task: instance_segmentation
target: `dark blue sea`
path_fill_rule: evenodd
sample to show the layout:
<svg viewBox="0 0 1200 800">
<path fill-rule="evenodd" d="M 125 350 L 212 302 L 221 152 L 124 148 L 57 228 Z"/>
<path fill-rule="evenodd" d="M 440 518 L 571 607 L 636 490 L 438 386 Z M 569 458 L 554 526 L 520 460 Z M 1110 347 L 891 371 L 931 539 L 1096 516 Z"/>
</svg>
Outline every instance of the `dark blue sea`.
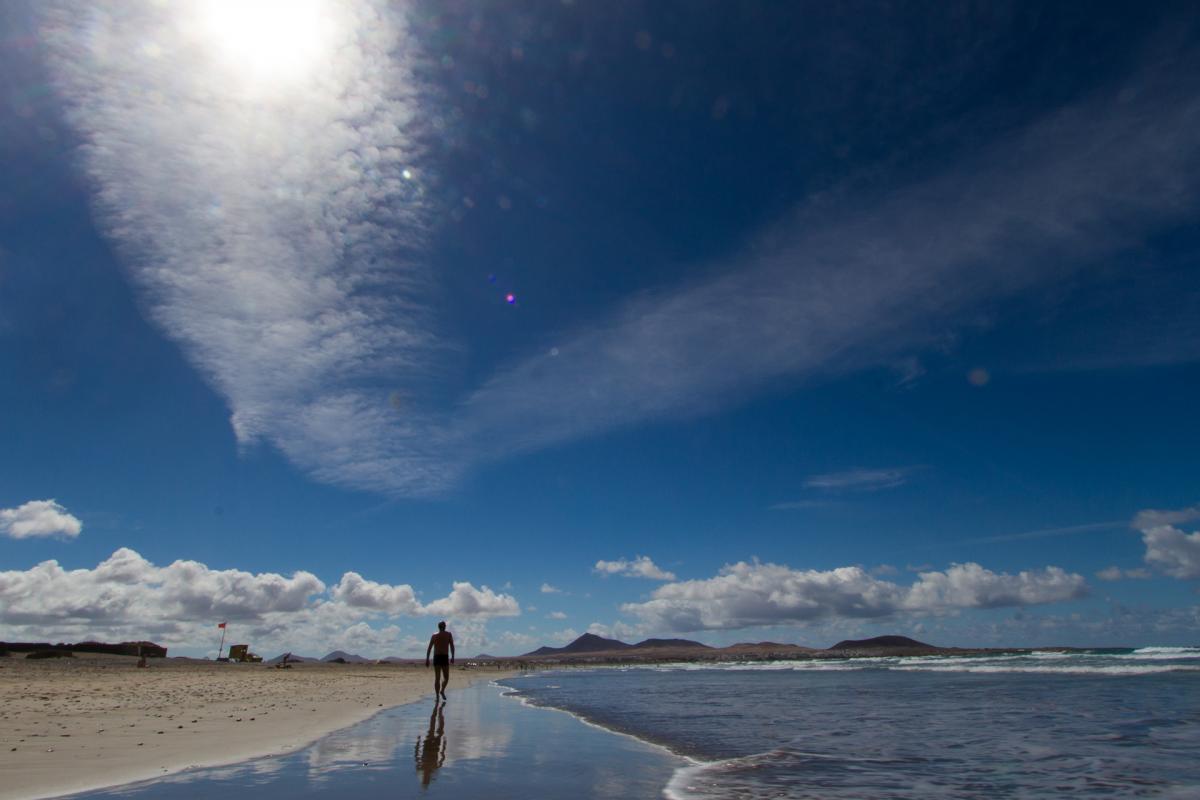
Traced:
<svg viewBox="0 0 1200 800">
<path fill-rule="evenodd" d="M 1200 798 L 1200 648 L 1144 648 L 1066 655 L 1042 654 L 988 658 L 893 658 L 727 665 L 718 668 L 681 665 L 533 675 L 506 681 L 528 703 L 566 709 L 596 725 L 661 745 L 698 763 L 676 770 L 664 791 L 669 798 L 1016 798 L 1060 796 Z"/>
<path fill-rule="evenodd" d="M 725 664 L 717 667 L 669 663 L 653 667 L 543 671 L 452 692 L 449 703 L 437 707 L 430 701 L 388 710 L 297 753 L 220 769 L 199 770 L 140 785 L 86 795 L 90 798 L 199 798 L 236 796 L 241 800 L 282 797 L 428 798 L 857 798 L 1200 797 L 1200 648 L 1144 648 L 1075 654 L 961 658 L 939 657 Z"/>
</svg>

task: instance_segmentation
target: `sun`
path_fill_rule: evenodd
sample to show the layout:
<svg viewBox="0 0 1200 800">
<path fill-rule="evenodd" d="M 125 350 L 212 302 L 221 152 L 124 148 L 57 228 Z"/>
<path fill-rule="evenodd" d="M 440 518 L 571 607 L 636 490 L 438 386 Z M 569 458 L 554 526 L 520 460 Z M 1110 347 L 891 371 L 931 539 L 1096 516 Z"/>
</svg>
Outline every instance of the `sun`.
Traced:
<svg viewBox="0 0 1200 800">
<path fill-rule="evenodd" d="M 212 48 L 219 60 L 249 82 L 255 84 L 279 84 L 304 78 L 320 66 L 332 45 L 332 21 L 322 0 L 201 0 L 196 5 L 198 31 Z"/>
</svg>

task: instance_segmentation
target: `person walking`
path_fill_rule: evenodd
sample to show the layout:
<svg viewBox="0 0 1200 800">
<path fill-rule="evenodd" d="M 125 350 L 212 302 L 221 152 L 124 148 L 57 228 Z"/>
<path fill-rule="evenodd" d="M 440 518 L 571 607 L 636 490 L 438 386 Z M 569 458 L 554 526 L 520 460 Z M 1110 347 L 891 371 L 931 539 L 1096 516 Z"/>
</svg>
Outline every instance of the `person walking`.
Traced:
<svg viewBox="0 0 1200 800">
<path fill-rule="evenodd" d="M 440 695 L 442 700 L 446 699 L 445 689 L 449 678 L 449 666 L 454 663 L 455 653 L 455 647 L 452 634 L 446 630 L 446 623 L 442 620 L 438 625 L 438 632 L 432 635 L 427 648 L 425 660 L 426 667 L 430 667 L 430 653 L 433 652 L 433 664 L 435 676 L 435 702 Z"/>
</svg>

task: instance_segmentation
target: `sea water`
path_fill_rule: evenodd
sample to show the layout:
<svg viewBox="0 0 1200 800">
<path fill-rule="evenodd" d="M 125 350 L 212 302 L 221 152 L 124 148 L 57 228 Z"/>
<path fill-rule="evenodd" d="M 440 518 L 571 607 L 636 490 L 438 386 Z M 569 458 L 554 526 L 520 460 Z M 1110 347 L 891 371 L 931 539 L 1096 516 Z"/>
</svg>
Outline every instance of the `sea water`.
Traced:
<svg viewBox="0 0 1200 800">
<path fill-rule="evenodd" d="M 663 790 L 668 798 L 1014 798 L 1062 796 L 1200 798 L 1200 648 L 1144 648 L 987 657 L 886 658 L 703 665 L 685 664 L 535 674 L 502 681 L 527 703 L 564 709 L 596 725 L 660 745 L 695 762 L 678 768 Z"/>
</svg>

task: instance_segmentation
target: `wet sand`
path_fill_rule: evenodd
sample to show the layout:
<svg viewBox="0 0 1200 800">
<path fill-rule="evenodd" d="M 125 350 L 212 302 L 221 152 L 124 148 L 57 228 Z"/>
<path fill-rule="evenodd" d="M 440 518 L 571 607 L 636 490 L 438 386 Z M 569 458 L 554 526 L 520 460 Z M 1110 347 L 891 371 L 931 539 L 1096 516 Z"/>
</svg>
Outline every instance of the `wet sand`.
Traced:
<svg viewBox="0 0 1200 800">
<path fill-rule="evenodd" d="M 433 672 L 420 665 L 299 664 L 288 670 L 261 665 L 223 664 L 186 659 L 154 659 L 146 669 L 137 669 L 135 657 L 93 655 L 51 660 L 29 660 L 16 655 L 0 659 L 0 800 L 32 800 L 149 779 L 194 767 L 220 765 L 296 750 L 333 731 L 366 719 L 382 709 L 418 700 L 432 692 Z M 512 674 L 494 669 L 455 669 L 451 673 L 450 690 Z"/>
</svg>

